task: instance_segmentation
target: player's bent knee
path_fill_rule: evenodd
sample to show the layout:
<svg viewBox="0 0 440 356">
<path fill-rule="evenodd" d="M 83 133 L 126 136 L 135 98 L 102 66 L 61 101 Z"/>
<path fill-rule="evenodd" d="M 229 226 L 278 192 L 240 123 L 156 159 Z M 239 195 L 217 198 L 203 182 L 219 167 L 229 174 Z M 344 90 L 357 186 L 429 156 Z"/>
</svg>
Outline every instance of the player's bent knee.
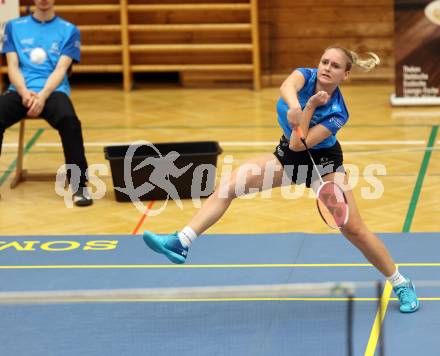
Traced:
<svg viewBox="0 0 440 356">
<path fill-rule="evenodd" d="M 366 228 L 363 224 L 350 224 L 352 225 L 345 226 L 341 231 L 344 235 L 346 237 L 351 240 L 361 241 L 368 236 L 368 232 Z"/>
</svg>

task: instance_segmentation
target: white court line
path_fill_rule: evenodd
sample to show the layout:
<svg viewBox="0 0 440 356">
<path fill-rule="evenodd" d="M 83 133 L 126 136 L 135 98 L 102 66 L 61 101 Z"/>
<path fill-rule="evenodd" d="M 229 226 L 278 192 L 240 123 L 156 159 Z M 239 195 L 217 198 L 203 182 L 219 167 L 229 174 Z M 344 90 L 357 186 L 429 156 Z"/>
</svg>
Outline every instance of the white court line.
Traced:
<svg viewBox="0 0 440 356">
<path fill-rule="evenodd" d="M 346 145 L 344 146 L 353 145 L 422 145 L 426 142 L 422 140 L 415 140 L 413 141 L 340 141 L 341 145 Z M 225 141 L 220 143 L 220 145 L 225 147 L 232 146 L 249 146 L 253 147 L 264 146 L 276 146 L 279 142 L 271 141 L 257 141 L 253 142 L 243 141 Z"/>
<path fill-rule="evenodd" d="M 397 141 L 340 141 L 341 145 L 422 145 L 426 144 L 426 141 L 422 140 L 416 140 L 410 141 L 412 140 L 405 141 L 399 140 Z"/>
<path fill-rule="evenodd" d="M 417 148 L 408 148 L 392 149 L 394 148 L 386 149 L 374 149 L 358 151 L 352 151 L 344 152 L 344 154 L 351 155 L 369 155 L 373 153 L 378 154 L 393 154 L 405 152 L 408 153 L 417 152 L 436 151 L 440 151 L 440 146 L 439 148 L 435 147 L 419 147 Z"/>
<path fill-rule="evenodd" d="M 345 146 L 358 145 L 372 146 L 395 145 L 423 145 L 427 142 L 423 140 L 411 140 L 405 141 L 401 140 L 399 141 L 340 141 L 341 145 Z M 252 142 L 246 141 L 220 141 L 219 144 L 224 147 L 252 147 L 271 146 L 275 147 L 279 142 L 273 141 L 256 141 Z M 87 147 L 98 147 L 120 145 L 129 145 L 134 142 L 86 142 L 83 144 Z M 36 143 L 33 147 L 61 147 L 61 142 L 42 142 L 40 143 Z M 4 143 L 2 147 L 17 147 L 17 143 Z M 436 142 L 440 144 L 440 140 Z"/>
<path fill-rule="evenodd" d="M 394 112 L 391 114 L 392 118 L 404 118 L 409 117 L 414 118 L 422 118 L 426 117 L 433 118 L 440 118 L 440 111 L 416 111 L 410 110 L 412 111 L 407 110 L 409 111 L 404 111 Z"/>
</svg>

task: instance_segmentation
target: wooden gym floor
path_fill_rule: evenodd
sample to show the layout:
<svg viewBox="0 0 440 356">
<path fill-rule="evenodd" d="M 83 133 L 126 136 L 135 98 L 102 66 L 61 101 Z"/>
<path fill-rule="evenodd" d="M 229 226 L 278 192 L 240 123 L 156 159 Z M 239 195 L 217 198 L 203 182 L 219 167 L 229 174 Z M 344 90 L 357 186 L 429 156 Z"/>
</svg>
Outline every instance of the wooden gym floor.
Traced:
<svg viewBox="0 0 440 356">
<path fill-rule="evenodd" d="M 219 141 L 224 151 L 218 160 L 217 178 L 220 174 L 225 155 L 233 155 L 234 166 L 263 153 L 272 152 L 281 134 L 277 122 L 275 106 L 279 96 L 278 88 L 267 88 L 257 92 L 246 89 L 205 89 L 151 88 L 125 93 L 118 89 L 85 89 L 74 88 L 72 98 L 82 123 L 89 165 L 102 164 L 109 166 L 104 156 L 103 147 L 113 143 L 128 143 L 138 140 L 146 140 L 154 143 L 211 140 Z M 350 114 L 350 120 L 338 135 L 345 153 L 345 163 L 356 166 L 350 175 L 354 181 L 359 180 L 354 189 L 361 212 L 369 227 L 376 232 L 434 232 L 440 230 L 438 198 L 435 193 L 440 181 L 440 156 L 438 146 L 437 126 L 440 122 L 440 110 L 436 108 L 391 108 L 388 99 L 394 88 L 389 85 L 347 85 L 342 88 Z M 192 201 L 184 201 L 182 210 L 172 201 L 160 215 L 144 217 L 131 203 L 118 203 L 114 197 L 110 170 L 98 176 L 106 183 L 107 193 L 88 208 L 66 208 L 62 197 L 56 195 L 54 182 L 24 182 L 12 191 L 9 186 L 16 156 L 18 129 L 17 125 L 6 131 L 0 163 L 1 205 L 0 223 L 2 235 L 126 234 L 139 233 L 146 229 L 162 233 L 175 231 L 184 226 L 196 211 Z M 300 199 L 284 199 L 279 189 L 274 189 L 271 198 L 263 197 L 236 200 L 219 223 L 210 229 L 208 233 L 266 233 L 295 232 L 325 233 L 329 230 L 321 221 L 314 207 L 314 201 L 306 194 Z M 58 134 L 43 121 L 27 123 L 26 140 L 30 148 L 25 158 L 25 167 L 34 172 L 55 172 L 64 162 Z M 384 192 L 380 199 L 363 199 L 362 189 L 371 189 L 372 173 L 383 184 Z M 371 171 L 372 164 L 381 165 L 381 171 Z M 154 202 L 150 209 L 159 208 L 160 202 Z"/>
</svg>

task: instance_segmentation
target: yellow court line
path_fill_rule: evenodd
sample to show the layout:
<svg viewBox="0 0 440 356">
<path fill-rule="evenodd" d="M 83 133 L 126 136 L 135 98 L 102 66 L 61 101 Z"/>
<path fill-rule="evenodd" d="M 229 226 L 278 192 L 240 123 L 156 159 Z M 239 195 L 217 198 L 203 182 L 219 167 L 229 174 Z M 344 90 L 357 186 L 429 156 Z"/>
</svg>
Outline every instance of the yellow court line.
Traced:
<svg viewBox="0 0 440 356">
<path fill-rule="evenodd" d="M 416 267 L 439 267 L 440 265 L 440 263 L 396 263 L 396 266 Z"/>
<path fill-rule="evenodd" d="M 418 300 L 421 301 L 440 301 L 440 297 L 419 297 L 418 295 Z M 389 298 L 390 301 L 398 301 L 398 299 L 396 298 Z"/>
<path fill-rule="evenodd" d="M 385 317 L 385 316 L 389 302 L 392 289 L 392 285 L 387 281 L 385 285 L 381 300 L 381 304 L 376 313 L 375 319 L 371 330 L 369 340 L 365 352 L 364 356 L 374 356 L 378 340 L 380 335 L 382 323 Z"/>
<path fill-rule="evenodd" d="M 147 265 L 18 265 L 0 266 L 0 269 L 79 269 L 118 269 L 116 268 L 125 269 L 133 268 L 146 269 L 195 269 L 202 268 L 200 269 L 211 268 L 215 269 L 218 268 L 272 268 L 299 267 L 372 267 L 372 265 L 367 263 L 360 263 L 358 264 L 208 264 L 170 265 L 155 264 Z"/>
<path fill-rule="evenodd" d="M 304 297 L 302 298 L 296 297 L 274 298 L 260 298 L 207 298 L 199 299 L 195 298 L 191 299 L 141 299 L 133 300 L 135 299 L 98 299 L 91 301 L 86 299 L 84 300 L 75 300 L 73 301 L 86 302 L 206 302 L 241 301 L 296 301 L 319 302 L 325 301 L 338 302 L 345 302 L 351 299 L 346 297 L 328 298 L 321 297 L 323 298 L 312 297 L 308 298 Z M 350 300 L 360 302 L 366 302 L 377 301 L 378 298 L 374 297 L 357 297 Z M 433 300 L 440 301 L 440 297 L 435 298 L 419 298 L 420 301 Z M 390 300 L 396 300 L 396 298 L 390 298 Z"/>
<path fill-rule="evenodd" d="M 149 299 L 151 298 L 139 299 L 114 299 L 110 298 L 94 299 L 70 299 L 60 300 L 60 302 L 70 302 L 74 303 L 79 302 L 88 302 L 92 303 L 99 302 L 238 302 L 245 301 L 249 302 L 258 301 L 303 301 L 320 302 L 327 301 L 336 302 L 347 301 L 351 298 L 346 297 L 277 297 L 264 297 L 246 298 L 242 297 L 232 298 L 173 298 L 165 299 L 157 298 Z M 355 301 L 376 301 L 378 298 L 352 298 Z"/>
<path fill-rule="evenodd" d="M 330 302 L 346 302 L 351 299 L 347 297 L 274 297 L 237 298 L 216 298 L 176 298 L 162 299 L 158 298 L 152 299 L 111 299 L 107 298 L 97 299 L 68 299 L 57 301 L 57 303 L 86 303 L 113 302 L 117 303 L 140 302 L 228 302 L 247 301 L 251 302 L 256 301 L 296 301 L 317 302 L 321 302 L 325 301 Z M 378 298 L 376 297 L 354 297 L 350 300 L 358 302 L 377 302 Z M 420 301 L 440 301 L 440 297 L 428 297 L 426 298 L 419 298 Z M 397 301 L 397 298 L 388 298 L 392 301 Z"/>
<path fill-rule="evenodd" d="M 299 264 L 291 263 L 293 264 L 199 264 L 177 265 L 156 264 L 136 265 L 137 264 L 129 265 L 6 265 L 0 266 L 0 269 L 211 269 L 234 268 L 276 268 L 299 267 L 374 267 L 368 263 L 337 263 L 333 264 L 327 263 L 317 264 L 319 263 Z M 398 263 L 397 266 L 416 267 L 440 267 L 440 263 Z"/>
<path fill-rule="evenodd" d="M 91 299 L 69 299 L 57 301 L 57 303 L 98 303 L 102 302 L 104 303 L 108 302 L 121 303 L 148 302 L 225 302 L 234 302 L 245 301 L 249 302 L 260 301 L 295 301 L 318 302 L 346 302 L 351 298 L 345 297 L 281 297 L 277 298 L 273 297 L 267 298 L 258 297 L 254 298 L 181 298 L 159 299 L 161 298 L 153 299 L 110 299 L 106 298 L 89 300 Z M 377 302 L 378 298 L 374 297 L 355 297 L 350 300 L 358 302 Z M 440 297 L 419 298 L 420 301 L 440 301 Z M 390 298 L 388 300 L 397 301 L 397 298 Z M 365 355 L 373 355 L 372 353 L 368 354 L 366 350 Z M 375 342 L 377 343 L 377 338 Z"/>
</svg>

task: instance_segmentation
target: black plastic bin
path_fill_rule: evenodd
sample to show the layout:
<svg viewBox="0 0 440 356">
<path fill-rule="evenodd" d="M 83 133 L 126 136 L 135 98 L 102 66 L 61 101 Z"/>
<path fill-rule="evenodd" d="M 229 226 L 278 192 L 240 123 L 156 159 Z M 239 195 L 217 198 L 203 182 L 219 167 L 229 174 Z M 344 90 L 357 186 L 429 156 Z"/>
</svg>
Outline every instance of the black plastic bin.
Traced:
<svg viewBox="0 0 440 356">
<path fill-rule="evenodd" d="M 196 198 L 207 197 L 214 191 L 215 183 L 217 158 L 222 151 L 218 143 L 214 141 L 200 142 L 165 143 L 153 144 L 110 146 L 104 147 L 105 158 L 109 160 L 110 164 L 116 200 L 122 202 L 132 200 L 133 196 L 141 200 L 156 200 Z M 134 170 L 140 163 L 144 164 L 140 169 Z M 184 173 L 182 169 L 188 165 L 190 165 Z M 117 189 L 122 187 L 122 191 Z M 177 191 L 178 197 L 175 196 Z"/>
</svg>

